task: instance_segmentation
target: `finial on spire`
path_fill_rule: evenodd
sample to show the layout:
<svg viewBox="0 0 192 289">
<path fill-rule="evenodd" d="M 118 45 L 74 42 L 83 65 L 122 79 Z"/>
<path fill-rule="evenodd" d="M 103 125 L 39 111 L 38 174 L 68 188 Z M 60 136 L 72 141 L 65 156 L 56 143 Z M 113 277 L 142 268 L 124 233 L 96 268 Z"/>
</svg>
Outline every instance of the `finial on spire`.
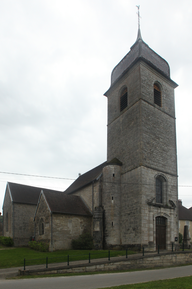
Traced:
<svg viewBox="0 0 192 289">
<path fill-rule="evenodd" d="M 137 14 L 138 16 L 138 31 L 137 40 L 142 39 L 141 35 L 140 26 L 140 17 L 141 19 L 140 12 L 140 5 L 136 5 L 136 6 L 138 10 Z"/>
<path fill-rule="evenodd" d="M 141 19 L 140 15 L 140 11 L 139 8 L 140 10 L 140 5 L 136 5 L 136 6 L 138 10 L 137 14 L 138 16 L 138 29 L 140 29 L 140 17 Z"/>
</svg>

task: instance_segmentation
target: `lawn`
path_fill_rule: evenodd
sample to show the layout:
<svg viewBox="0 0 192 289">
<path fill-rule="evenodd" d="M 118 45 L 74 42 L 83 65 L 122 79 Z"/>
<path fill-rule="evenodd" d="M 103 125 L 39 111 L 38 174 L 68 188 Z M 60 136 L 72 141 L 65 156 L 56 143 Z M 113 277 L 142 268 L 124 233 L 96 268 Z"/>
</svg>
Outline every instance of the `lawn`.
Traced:
<svg viewBox="0 0 192 289">
<path fill-rule="evenodd" d="M 26 266 L 38 264 L 46 264 L 46 257 L 48 257 L 48 263 L 65 262 L 67 265 L 68 254 L 69 256 L 69 261 L 82 260 L 89 260 L 89 252 L 91 259 L 104 258 L 108 257 L 108 250 L 66 250 L 51 252 L 41 252 L 35 251 L 29 248 L 13 248 L 7 249 L 0 249 L 0 268 L 6 268 L 23 266 L 24 262 L 24 257 L 26 261 Z M 126 252 L 122 251 L 110 250 L 110 257 L 121 256 L 125 256 Z M 133 254 L 134 252 L 129 251 L 128 254 Z"/>
<path fill-rule="evenodd" d="M 192 276 L 190 277 L 185 277 L 173 279 L 166 280 L 162 280 L 144 283 L 129 285 L 124 285 L 112 287 L 108 287 L 104 289 L 162 289 L 166 288 L 171 289 L 187 289 L 192 288 Z"/>
</svg>

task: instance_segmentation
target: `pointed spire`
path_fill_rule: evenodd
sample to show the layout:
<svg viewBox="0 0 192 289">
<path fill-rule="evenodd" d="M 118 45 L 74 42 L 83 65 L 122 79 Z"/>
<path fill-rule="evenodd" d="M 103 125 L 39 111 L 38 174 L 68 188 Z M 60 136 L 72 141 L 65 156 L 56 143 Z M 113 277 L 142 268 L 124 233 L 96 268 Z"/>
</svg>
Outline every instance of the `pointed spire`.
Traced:
<svg viewBox="0 0 192 289">
<path fill-rule="evenodd" d="M 140 9 L 140 5 L 136 5 L 136 6 L 138 10 L 137 15 L 138 13 L 138 29 L 137 40 L 135 41 L 142 40 L 141 32 L 140 27 L 140 18 L 141 18 L 140 14 L 140 10 L 138 9 Z"/>
</svg>

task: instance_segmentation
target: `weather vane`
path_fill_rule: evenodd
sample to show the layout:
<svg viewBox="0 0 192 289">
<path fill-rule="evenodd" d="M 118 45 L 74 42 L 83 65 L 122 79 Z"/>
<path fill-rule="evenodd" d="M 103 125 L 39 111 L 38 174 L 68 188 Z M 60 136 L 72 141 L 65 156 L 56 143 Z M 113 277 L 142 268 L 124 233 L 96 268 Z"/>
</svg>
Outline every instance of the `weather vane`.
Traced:
<svg viewBox="0 0 192 289">
<path fill-rule="evenodd" d="M 138 10 L 137 14 L 138 16 L 138 29 L 140 29 L 140 18 L 141 18 L 140 14 L 140 10 L 138 9 L 140 9 L 140 5 L 136 5 L 136 6 Z"/>
</svg>

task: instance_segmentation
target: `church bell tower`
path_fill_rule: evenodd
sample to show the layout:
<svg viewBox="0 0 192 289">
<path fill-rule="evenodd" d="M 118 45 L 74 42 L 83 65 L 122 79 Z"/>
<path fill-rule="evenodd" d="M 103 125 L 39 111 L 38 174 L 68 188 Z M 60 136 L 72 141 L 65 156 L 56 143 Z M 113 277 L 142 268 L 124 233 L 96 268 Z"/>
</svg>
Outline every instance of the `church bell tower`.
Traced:
<svg viewBox="0 0 192 289">
<path fill-rule="evenodd" d="M 113 70 L 111 76 L 111 86 L 105 94 L 108 99 L 108 131 L 107 160 L 117 159 L 122 163 L 121 170 L 121 176 L 119 193 L 120 205 L 120 225 L 120 244 L 123 246 L 131 246 L 138 247 L 145 246 L 151 250 L 156 250 L 157 247 L 164 249 L 170 249 L 173 243 L 177 246 L 178 228 L 178 217 L 177 202 L 178 198 L 177 181 L 177 162 L 176 139 L 174 89 L 178 86 L 170 77 L 170 69 L 168 63 L 145 43 L 142 38 L 139 23 L 137 39 L 126 56 L 121 60 Z"/>
</svg>

